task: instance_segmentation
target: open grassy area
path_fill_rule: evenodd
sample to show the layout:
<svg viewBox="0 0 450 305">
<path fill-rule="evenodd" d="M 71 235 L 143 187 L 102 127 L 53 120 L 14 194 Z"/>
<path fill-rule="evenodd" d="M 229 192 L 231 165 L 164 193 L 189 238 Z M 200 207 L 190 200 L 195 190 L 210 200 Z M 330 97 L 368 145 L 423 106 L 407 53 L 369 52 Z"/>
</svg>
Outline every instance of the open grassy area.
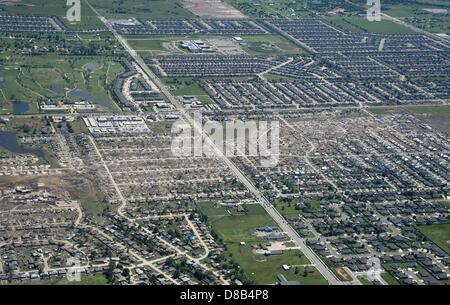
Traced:
<svg viewBox="0 0 450 305">
<path fill-rule="evenodd" d="M 368 111 L 375 115 L 381 115 L 401 113 L 410 113 L 416 116 L 420 119 L 427 123 L 434 128 L 446 134 L 450 134 L 450 105 L 440 105 L 418 106 L 410 105 L 412 106 L 396 107 L 374 107 L 368 108 Z"/>
<path fill-rule="evenodd" d="M 71 128 L 73 133 L 78 134 L 83 133 L 88 134 L 89 132 L 89 131 L 84 122 L 81 118 L 79 118 L 75 120 L 76 121 L 66 123 L 68 124 L 66 125 Z"/>
<path fill-rule="evenodd" d="M 450 21 L 449 17 L 450 11 L 450 1 L 428 0 L 416 0 L 414 1 L 409 1 L 402 3 L 398 1 L 388 1 L 382 2 L 382 9 L 384 13 L 396 17 L 402 18 L 407 22 L 415 26 L 428 31 L 436 33 L 450 33 Z M 424 10 L 427 9 L 448 9 L 447 13 L 434 13 Z"/>
<path fill-rule="evenodd" d="M 174 95 L 179 96 L 187 95 L 192 96 L 207 96 L 207 94 L 197 83 L 194 79 L 190 78 L 180 78 L 168 77 L 164 77 L 163 80 L 166 84 L 170 86 Z"/>
<path fill-rule="evenodd" d="M 416 33 L 407 28 L 390 21 L 384 20 L 377 22 L 371 22 L 366 19 L 362 17 L 327 17 L 326 20 L 332 24 L 340 27 L 346 30 L 353 31 L 378 33 L 391 34 L 413 34 Z"/>
<path fill-rule="evenodd" d="M 251 55 L 264 56 L 284 55 L 299 54 L 305 53 L 305 52 L 283 37 L 278 35 L 257 35 L 251 36 L 246 35 L 242 36 L 243 40 L 242 49 Z"/>
<path fill-rule="evenodd" d="M 419 230 L 428 238 L 432 241 L 443 250 L 450 254 L 450 224 L 439 224 L 437 225 L 423 226 L 419 227 Z"/>
<path fill-rule="evenodd" d="M 209 220 L 223 241 L 232 244 L 238 244 L 242 242 L 250 243 L 255 242 L 255 243 L 263 241 L 254 235 L 257 228 L 263 226 L 275 226 L 274 222 L 261 206 L 257 205 L 247 205 L 247 209 L 248 211 L 246 215 L 240 215 L 230 214 L 226 208 L 219 208 L 219 211 L 210 216 L 206 214 L 209 218 Z"/>
<path fill-rule="evenodd" d="M 256 18 L 295 18 L 305 16 L 312 14 L 305 5 L 305 1 L 281 0 L 274 1 L 270 0 L 227 0 L 225 1 L 231 4 L 238 9 L 243 12 L 248 16 Z"/>
<path fill-rule="evenodd" d="M 200 39 L 206 42 L 210 39 L 226 39 L 230 40 L 234 37 L 214 36 L 201 36 L 203 37 L 189 36 L 151 37 L 136 37 L 128 36 L 127 40 L 131 47 L 140 52 L 145 56 L 152 56 L 172 54 L 183 54 L 183 51 L 177 47 L 180 40 L 191 40 Z M 265 56 L 286 55 L 301 54 L 305 52 L 283 37 L 278 35 L 245 35 L 240 36 L 243 40 L 240 47 L 248 54 L 258 56 Z"/>
<path fill-rule="evenodd" d="M 195 16 L 181 6 L 181 0 L 133 0 L 131 6 L 129 1 L 105 0 L 91 0 L 90 4 L 102 14 L 109 17 L 118 18 L 138 17 L 155 18 L 193 18 Z M 29 5 L 20 5 L 14 6 L 8 5 L 0 5 L 0 12 L 18 13 L 25 14 L 56 15 L 65 18 L 68 8 L 65 0 L 21 0 L 21 2 Z M 97 22 L 90 18 L 96 16 L 94 12 L 82 0 L 81 7 L 82 11 L 81 16 L 82 19 L 81 23 L 88 27 L 93 25 Z M 82 21 L 86 16 L 86 20 Z"/>
<path fill-rule="evenodd" d="M 116 18 L 129 18 L 133 17 L 152 18 L 164 19 L 165 18 L 173 18 L 177 19 L 188 18 L 194 18 L 195 16 L 183 7 L 180 0 L 134 0 L 131 6 L 129 2 L 124 1 L 108 0 L 96 0 L 91 2 L 92 6 L 99 11 L 99 13 L 107 17 Z"/>
<path fill-rule="evenodd" d="M 93 216 L 100 217 L 106 207 L 102 204 L 101 200 L 102 195 L 97 192 L 91 185 L 87 185 L 85 189 L 81 190 L 78 189 L 73 191 L 74 198 L 80 201 L 81 207 L 84 213 L 89 216 Z"/>
<path fill-rule="evenodd" d="M 134 49 L 138 51 L 143 57 L 150 56 L 158 56 L 169 55 L 184 54 L 188 51 L 184 51 L 178 47 L 179 41 L 184 40 L 191 40 L 196 39 L 199 37 L 189 36 L 175 36 L 163 37 L 159 36 L 151 37 L 148 36 L 144 37 L 137 37 L 128 36 L 127 40 L 130 46 Z"/>
<path fill-rule="evenodd" d="M 275 201 L 275 206 L 276 208 L 279 212 L 281 214 L 285 217 L 296 215 L 300 214 L 300 211 L 296 209 L 296 205 L 295 202 L 291 201 L 287 202 L 278 200 Z"/>
<path fill-rule="evenodd" d="M 81 20 L 78 22 L 69 22 L 66 17 L 69 6 L 66 5 L 66 1 L 56 0 L 20 0 L 18 4 L 29 4 L 27 5 L 0 5 L 0 12 L 8 13 L 27 14 L 43 15 L 56 16 L 60 17 L 67 27 L 75 29 L 82 29 L 103 28 L 104 26 L 102 22 L 97 17 L 95 13 L 91 10 L 89 6 L 84 3 L 81 4 Z"/>
<path fill-rule="evenodd" d="M 381 273 L 381 277 L 386 281 L 388 285 L 400 285 L 400 283 L 388 272 L 386 271 Z"/>
<path fill-rule="evenodd" d="M 226 255 L 232 257 L 243 269 L 247 277 L 254 284 L 272 284 L 276 282 L 276 276 L 281 273 L 285 275 L 288 280 L 298 280 L 302 284 L 326 284 L 326 281 L 317 270 L 313 269 L 313 273 L 304 274 L 304 266 L 310 263 L 308 259 L 297 249 L 285 250 L 282 255 L 266 256 L 262 253 L 256 253 L 251 247 L 266 241 L 254 235 L 256 228 L 263 226 L 275 226 L 274 222 L 261 206 L 254 204 L 246 206 L 247 214 L 238 214 L 234 208 L 219 208 L 214 206 L 214 202 L 204 202 L 198 204 L 199 210 L 208 217 L 208 222 L 223 241 L 227 247 Z M 291 266 L 290 270 L 284 271 L 281 266 L 285 264 Z M 240 245 L 242 241 L 246 245 Z"/>
<path fill-rule="evenodd" d="M 382 4 L 382 9 L 386 14 L 397 17 L 406 17 L 427 15 L 429 16 L 434 14 L 424 11 L 425 8 L 441 8 L 450 9 L 450 1 L 432 0 L 416 0 L 414 1 L 405 1 L 403 4 L 398 1 L 387 1 Z"/>
<path fill-rule="evenodd" d="M 298 200 L 287 201 L 277 200 L 275 202 L 275 206 L 276 208 L 280 213 L 281 214 L 286 217 L 288 216 L 297 215 L 301 213 L 302 212 L 296 209 L 296 205 L 298 202 Z M 310 209 L 310 212 L 314 213 L 318 213 L 322 212 L 322 209 L 319 202 L 315 200 L 308 200 L 303 203 Z"/>
<path fill-rule="evenodd" d="M 66 5 L 66 1 L 54 0 L 48 0 L 44 1 L 40 0 L 21 0 L 22 4 L 29 4 L 27 5 L 0 5 L 0 12 L 12 13 L 25 14 L 50 15 L 65 16 L 68 9 Z M 89 15 L 93 16 L 93 12 L 87 7 L 83 8 L 86 5 L 82 5 L 82 11 L 82 15 Z"/>
<path fill-rule="evenodd" d="M 296 269 L 296 267 L 294 267 L 287 271 L 282 271 L 281 274 L 283 274 L 286 278 L 286 279 L 290 281 L 294 280 L 295 281 L 299 281 L 301 285 L 328 285 L 328 282 L 326 280 L 315 267 L 312 268 L 313 272 L 311 273 L 305 273 L 305 266 L 301 266 Z"/>
<path fill-rule="evenodd" d="M 127 40 L 131 47 L 135 49 L 140 51 L 142 50 L 149 51 L 147 50 L 162 51 L 167 51 L 167 49 L 162 45 L 165 43 L 170 43 L 173 41 L 169 39 L 154 39 L 148 38 L 150 39 L 129 39 Z"/>
<path fill-rule="evenodd" d="M 410 105 L 412 106 L 398 107 L 373 107 L 368 109 L 372 114 L 377 115 L 381 115 L 397 113 L 402 113 L 406 112 L 420 115 L 424 114 L 428 114 L 438 116 L 445 118 L 450 118 L 450 106 L 446 105 L 436 105 L 422 106 L 418 106 Z"/>
<path fill-rule="evenodd" d="M 81 281 L 70 281 L 65 278 L 61 279 L 44 280 L 36 281 L 27 281 L 22 283 L 22 285 L 105 285 L 107 284 L 107 280 L 105 276 L 101 274 L 96 274 L 98 275 L 89 275 L 81 276 Z"/>
<path fill-rule="evenodd" d="M 19 135 L 32 134 L 38 131 L 42 131 L 47 127 L 46 131 L 50 131 L 50 128 L 45 118 L 37 117 L 16 117 L 9 119 L 5 126 L 7 131 L 14 131 Z"/>
<path fill-rule="evenodd" d="M 109 88 L 114 80 L 116 74 L 123 69 L 120 63 L 114 60 L 101 57 L 67 57 L 54 55 L 27 57 L 14 56 L 4 56 L 4 65 L 0 66 L 0 74 L 3 78 L 4 84 L 0 94 L 0 109 L 1 113 L 11 113 L 12 109 L 11 104 L 15 101 L 29 102 L 30 106 L 26 114 L 38 112 L 37 101 L 41 99 L 46 100 L 59 100 L 68 97 L 72 99 L 80 100 L 85 98 L 70 96 L 70 92 L 74 90 L 83 92 L 89 96 L 88 99 L 94 98 L 103 102 L 97 104 L 100 110 L 118 110 L 117 106 L 110 95 Z M 86 65 L 93 62 L 96 66 L 94 70 L 87 70 Z"/>
<path fill-rule="evenodd" d="M 407 21 L 417 27 L 432 33 L 443 33 L 449 35 L 450 33 L 450 14 L 442 15 L 424 17 L 412 17 L 407 19 Z"/>
</svg>

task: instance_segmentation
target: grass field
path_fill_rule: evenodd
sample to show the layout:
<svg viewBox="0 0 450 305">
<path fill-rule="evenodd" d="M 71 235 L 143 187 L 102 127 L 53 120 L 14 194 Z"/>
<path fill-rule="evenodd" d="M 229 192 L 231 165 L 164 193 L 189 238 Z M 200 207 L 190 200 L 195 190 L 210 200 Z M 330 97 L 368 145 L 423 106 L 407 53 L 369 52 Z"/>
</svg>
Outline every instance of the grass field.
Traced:
<svg viewBox="0 0 450 305">
<path fill-rule="evenodd" d="M 275 206 L 278 211 L 285 217 L 295 215 L 301 214 L 302 212 L 296 209 L 296 205 L 299 201 L 290 201 L 292 202 L 286 201 L 276 200 L 275 202 Z M 305 204 L 310 210 L 310 211 L 314 213 L 318 213 L 322 212 L 322 209 L 319 202 L 314 200 L 309 200 L 305 202 Z"/>
<path fill-rule="evenodd" d="M 250 36 L 244 35 L 246 36 L 241 36 L 245 45 L 242 46 L 242 49 L 251 55 L 264 56 L 284 55 L 299 54 L 305 53 L 305 52 L 283 37 L 278 35 L 258 35 Z"/>
<path fill-rule="evenodd" d="M 47 15 L 65 16 L 68 9 L 69 8 L 65 5 L 66 1 L 54 0 L 48 0 L 44 1 L 40 0 L 23 0 L 21 1 L 30 5 L 20 5 L 15 6 L 9 5 L 0 5 L 0 11 L 10 13 L 28 14 Z M 87 15 L 94 16 L 94 13 L 86 6 L 82 4 L 82 10 L 81 15 Z"/>
<path fill-rule="evenodd" d="M 424 114 L 428 114 L 438 116 L 449 119 L 450 117 L 450 106 L 446 105 L 436 105 L 422 106 L 418 106 L 410 105 L 412 106 L 400 107 L 373 107 L 368 109 L 372 114 L 377 115 L 381 115 L 397 113 L 402 113 L 406 112 L 419 115 Z"/>
<path fill-rule="evenodd" d="M 211 217 L 207 214 L 210 218 L 211 223 L 222 239 L 227 243 L 234 243 L 239 244 L 239 242 L 247 242 L 245 243 L 259 242 L 262 240 L 254 235 L 256 228 L 263 226 L 275 226 L 274 222 L 261 206 L 257 205 L 247 205 L 248 215 L 230 215 L 225 208 L 221 208 Z M 208 203 L 210 206 L 212 203 Z M 200 208 L 204 211 L 202 207 Z"/>
<path fill-rule="evenodd" d="M 252 36 L 248 35 L 242 35 L 243 43 L 241 47 L 248 55 L 263 56 L 288 55 L 295 54 L 303 54 L 305 52 L 283 37 L 278 35 L 256 35 Z M 178 48 L 178 42 L 182 40 L 190 40 L 199 39 L 199 37 L 193 36 L 181 36 L 159 37 L 136 37 L 128 36 L 127 39 L 131 47 L 140 52 L 145 56 L 153 56 L 173 54 L 182 54 L 185 52 Z M 210 39 L 233 39 L 233 37 L 215 36 L 202 36 L 200 39 L 206 42 Z M 171 44 L 170 50 L 167 46 Z"/>
<path fill-rule="evenodd" d="M 132 48 L 136 50 L 146 50 L 163 51 L 168 51 L 166 50 L 168 49 L 164 48 L 163 43 L 171 43 L 171 40 L 167 39 L 168 40 L 160 39 L 154 39 L 148 38 L 150 39 L 129 39 L 127 40 Z"/>
<path fill-rule="evenodd" d="M 286 202 L 278 200 L 276 200 L 275 203 L 275 208 L 285 217 L 291 216 L 294 215 L 299 215 L 300 213 L 300 211 L 295 208 L 296 206 L 297 205 L 293 202 Z"/>
<path fill-rule="evenodd" d="M 129 37 L 127 40 L 130 46 L 137 51 L 140 55 L 144 57 L 151 56 L 158 56 L 171 55 L 184 54 L 185 52 L 178 48 L 178 41 L 185 39 L 192 39 L 194 38 L 173 36 L 169 37 L 153 37 L 149 38 L 148 35 L 146 38 Z"/>
<path fill-rule="evenodd" d="M 47 56 L 37 56 L 31 57 L 9 56 L 4 58 L 5 64 L 0 67 L 0 73 L 4 80 L 4 86 L 0 93 L 0 113 L 11 113 L 11 103 L 14 101 L 25 101 L 30 103 L 30 108 L 27 113 L 36 113 L 38 109 L 37 102 L 40 99 L 49 100 L 47 99 L 56 100 L 65 98 L 69 91 L 74 90 L 80 90 L 87 93 L 91 96 L 101 100 L 105 102 L 104 106 L 99 106 L 100 110 L 118 110 L 109 93 L 109 87 L 112 83 L 116 74 L 123 69 L 121 64 L 111 59 L 107 59 L 102 57 L 66 57 L 54 55 Z M 89 71 L 84 67 L 89 63 L 95 63 L 96 67 L 94 71 Z"/>
<path fill-rule="evenodd" d="M 107 284 L 107 280 L 105 276 L 101 274 L 97 274 L 99 275 L 95 275 L 81 276 L 81 281 L 70 281 L 64 278 L 62 279 L 45 280 L 35 281 L 27 281 L 22 283 L 22 285 L 105 285 Z"/>
<path fill-rule="evenodd" d="M 156 18 L 160 19 L 167 18 L 195 18 L 195 16 L 181 5 L 181 0 L 133 0 L 133 4 L 131 5 L 125 1 L 107 0 L 96 0 L 90 2 L 100 13 L 106 17 L 117 18 L 142 17 L 143 18 Z"/>
<path fill-rule="evenodd" d="M 11 5 L 0 5 L 0 12 L 23 14 L 30 14 L 56 16 L 60 17 L 67 27 L 75 29 L 80 29 L 103 28 L 104 26 L 102 22 L 97 18 L 96 14 L 92 11 L 88 5 L 81 3 L 81 21 L 70 23 L 66 17 L 69 6 L 66 5 L 66 1 L 58 0 L 23 0 L 19 2 L 30 4 L 28 5 L 13 6 Z"/>
<path fill-rule="evenodd" d="M 276 276 L 281 273 L 285 275 L 288 280 L 298 280 L 302 284 L 328 284 L 322 276 L 316 269 L 311 273 L 305 276 L 303 267 L 311 262 L 297 249 L 286 250 L 282 255 L 272 256 L 267 256 L 253 252 L 252 245 L 258 244 L 265 241 L 254 235 L 256 228 L 262 226 L 275 226 L 274 222 L 261 206 L 255 204 L 247 205 L 248 214 L 242 215 L 237 215 L 235 211 L 231 209 L 221 208 L 214 207 L 214 202 L 206 202 L 197 204 L 202 213 L 208 216 L 208 222 L 226 245 L 227 247 L 227 255 L 232 257 L 243 269 L 249 280 L 254 284 L 272 284 L 276 282 Z M 292 266 L 290 270 L 284 271 L 281 266 L 285 264 Z M 241 245 L 240 242 L 245 242 L 245 245 Z M 296 265 L 298 269 L 296 274 L 295 270 Z"/>
<path fill-rule="evenodd" d="M 248 16 L 256 18 L 294 18 L 298 17 L 307 16 L 312 13 L 305 7 L 304 1 L 280 0 L 275 1 L 269 0 L 227 0 L 225 1 L 231 4 L 238 9 L 243 12 Z"/>
<path fill-rule="evenodd" d="M 417 27 L 432 33 L 439 33 L 450 34 L 450 17 L 447 13 L 446 15 L 428 16 L 424 16 L 407 18 L 407 22 L 412 24 Z"/>
<path fill-rule="evenodd" d="M 91 0 L 90 4 L 102 14 L 109 17 L 119 18 L 136 17 L 159 18 L 191 18 L 195 16 L 183 8 L 179 0 L 133 0 L 131 5 L 125 1 L 107 0 Z M 22 0 L 22 2 L 32 5 L 26 6 L 11 6 L 1 5 L 0 9 L 4 12 L 26 14 L 55 15 L 61 17 L 65 17 L 68 9 L 66 5 L 66 1 L 58 0 Z M 82 1 L 81 6 L 81 18 L 88 17 L 93 17 L 97 15 Z M 97 21 L 89 20 L 85 21 L 86 26 Z"/>
<path fill-rule="evenodd" d="M 415 3 L 409 2 L 404 4 L 396 2 L 397 3 L 386 3 L 382 4 L 382 9 L 386 14 L 397 17 L 406 17 L 427 15 L 428 17 L 434 15 L 423 10 L 425 8 L 443 8 L 450 9 L 450 1 L 432 0 L 416 0 Z"/>
<path fill-rule="evenodd" d="M 401 284 L 388 272 L 386 271 L 381 273 L 381 277 L 389 284 L 387 285 L 397 285 Z"/>
<path fill-rule="evenodd" d="M 363 285 L 373 285 L 373 283 L 372 282 L 368 280 L 367 276 L 359 276 L 357 277 Z"/>
<path fill-rule="evenodd" d="M 194 79 L 190 78 L 178 78 L 166 77 L 162 79 L 166 84 L 170 86 L 172 90 L 172 93 L 176 96 L 181 96 L 185 95 L 194 96 L 207 96 L 207 93 L 198 85 Z"/>
<path fill-rule="evenodd" d="M 440 105 L 418 106 L 413 106 L 399 107 L 374 107 L 368 108 L 368 111 L 375 115 L 381 115 L 401 113 L 410 113 L 416 116 L 430 125 L 434 128 L 446 134 L 450 134 L 450 105 Z"/>
<path fill-rule="evenodd" d="M 450 254 L 450 224 L 440 224 L 436 225 L 424 226 L 419 227 L 419 230 L 428 238 L 432 241 L 443 250 L 449 254 Z"/>
<path fill-rule="evenodd" d="M 413 34 L 416 33 L 407 28 L 387 20 L 383 20 L 379 22 L 371 22 L 364 18 L 360 17 L 327 17 L 326 20 L 327 21 L 342 28 L 350 31 L 363 32 L 381 33 L 388 34 Z"/>
<path fill-rule="evenodd" d="M 81 207 L 84 213 L 91 216 L 101 216 L 102 212 L 103 212 L 104 208 L 100 202 L 100 201 L 96 192 L 93 188 L 89 187 L 86 190 L 80 191 L 75 192 L 74 197 L 78 200 L 80 201 Z"/>
</svg>

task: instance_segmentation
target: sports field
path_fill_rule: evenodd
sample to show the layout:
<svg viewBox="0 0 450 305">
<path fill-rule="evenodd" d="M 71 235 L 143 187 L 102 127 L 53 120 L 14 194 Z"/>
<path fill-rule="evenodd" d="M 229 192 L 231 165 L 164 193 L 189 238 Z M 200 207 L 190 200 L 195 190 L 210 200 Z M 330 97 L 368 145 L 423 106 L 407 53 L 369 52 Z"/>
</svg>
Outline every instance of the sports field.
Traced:
<svg viewBox="0 0 450 305">
<path fill-rule="evenodd" d="M 305 268 L 311 262 L 297 249 L 293 249 L 285 250 L 282 255 L 267 256 L 254 250 L 255 249 L 251 246 L 269 242 L 260 238 L 255 235 L 256 228 L 264 226 L 271 226 L 276 227 L 274 222 L 261 206 L 254 204 L 246 205 L 247 213 L 243 214 L 239 213 L 232 209 L 222 208 L 215 207 L 213 202 L 198 203 L 198 205 L 203 214 L 207 215 L 209 223 L 227 247 L 226 255 L 236 261 L 243 269 L 250 282 L 254 284 L 272 284 L 276 282 L 276 276 L 281 273 L 289 280 L 296 280 L 303 284 L 326 284 L 327 282 L 316 269 L 312 266 L 312 273 L 305 274 Z M 285 264 L 291 267 L 288 271 L 284 271 L 282 267 Z M 292 242 L 285 245 L 293 246 Z"/>
</svg>

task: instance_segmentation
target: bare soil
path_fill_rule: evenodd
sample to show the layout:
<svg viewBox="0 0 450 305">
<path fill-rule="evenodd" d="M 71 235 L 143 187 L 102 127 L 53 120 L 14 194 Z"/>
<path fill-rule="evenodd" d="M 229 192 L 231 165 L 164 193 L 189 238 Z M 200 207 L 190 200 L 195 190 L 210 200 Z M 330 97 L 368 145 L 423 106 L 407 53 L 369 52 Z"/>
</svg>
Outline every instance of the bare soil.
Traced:
<svg viewBox="0 0 450 305">
<path fill-rule="evenodd" d="M 198 16 L 203 18 L 220 19 L 245 19 L 248 17 L 229 4 L 225 3 L 220 0 L 184 0 L 182 3 L 185 8 L 193 13 Z"/>
</svg>

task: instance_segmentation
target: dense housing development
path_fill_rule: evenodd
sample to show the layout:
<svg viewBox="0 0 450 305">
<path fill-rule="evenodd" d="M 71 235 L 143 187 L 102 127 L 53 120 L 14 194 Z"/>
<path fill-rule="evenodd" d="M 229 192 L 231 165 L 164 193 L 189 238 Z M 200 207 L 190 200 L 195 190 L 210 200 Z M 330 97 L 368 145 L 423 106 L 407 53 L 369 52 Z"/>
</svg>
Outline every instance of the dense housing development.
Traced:
<svg viewBox="0 0 450 305">
<path fill-rule="evenodd" d="M 449 1 L 421 1 L 411 10 L 407 1 L 388 1 L 379 21 L 366 20 L 366 1 L 332 1 L 327 5 L 318 0 L 307 7 L 302 1 L 240 1 L 154 0 L 149 8 L 147 1 L 83 1 L 80 21 L 69 20 L 61 1 L 0 1 L 0 284 L 36 284 L 193 285 L 446 285 L 450 283 L 449 127 L 450 77 L 450 33 L 438 13 L 448 18 Z"/>
</svg>

